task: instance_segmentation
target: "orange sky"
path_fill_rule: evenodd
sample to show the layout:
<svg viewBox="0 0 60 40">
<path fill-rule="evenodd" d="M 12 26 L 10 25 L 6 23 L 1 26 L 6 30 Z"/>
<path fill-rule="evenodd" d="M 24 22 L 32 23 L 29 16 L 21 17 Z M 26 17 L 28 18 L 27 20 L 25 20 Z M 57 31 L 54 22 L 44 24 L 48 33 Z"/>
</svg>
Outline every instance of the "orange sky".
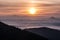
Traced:
<svg viewBox="0 0 60 40">
<path fill-rule="evenodd" d="M 45 2 L 51 2 L 56 3 L 60 3 L 60 0 L 0 0 L 0 1 L 5 2 L 26 2 L 35 1 L 42 2 L 40 1 Z"/>
<path fill-rule="evenodd" d="M 45 12 L 51 12 L 51 13 L 55 12 L 57 10 L 58 11 L 60 10 L 60 5 L 59 5 L 60 0 L 0 0 L 0 15 L 14 15 L 15 14 L 19 15 L 19 14 L 24 14 L 25 15 L 26 8 L 27 9 L 28 5 L 30 5 L 31 6 L 32 4 L 28 4 L 28 2 L 31 2 L 32 3 L 33 2 L 34 3 L 35 2 L 35 3 L 39 3 L 39 4 L 33 4 L 34 6 L 39 6 L 36 8 L 39 9 L 41 13 L 43 12 L 44 14 Z M 27 2 L 27 4 L 24 4 L 25 2 Z M 20 2 L 22 2 L 21 4 Z M 53 10 L 52 12 L 51 10 Z M 11 3 L 11 4 L 8 4 Z M 48 10 L 48 11 L 45 11 Z M 8 2 L 10 2 L 8 3 Z M 56 5 L 56 4 L 58 4 Z M 55 8 L 57 8 L 55 9 Z M 57 7 L 56 6 L 57 6 Z M 56 13 L 57 13 L 57 12 Z M 59 12 L 58 13 L 59 13 Z"/>
</svg>

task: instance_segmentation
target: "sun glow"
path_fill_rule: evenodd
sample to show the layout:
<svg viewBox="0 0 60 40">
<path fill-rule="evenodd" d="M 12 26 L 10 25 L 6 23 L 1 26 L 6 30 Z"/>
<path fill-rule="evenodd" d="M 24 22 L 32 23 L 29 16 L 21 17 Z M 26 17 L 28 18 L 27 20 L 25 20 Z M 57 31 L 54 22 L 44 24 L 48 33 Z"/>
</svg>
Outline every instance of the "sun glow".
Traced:
<svg viewBox="0 0 60 40">
<path fill-rule="evenodd" d="M 31 14 L 35 14 L 36 13 L 36 9 L 33 7 L 29 9 L 29 13 Z"/>
</svg>

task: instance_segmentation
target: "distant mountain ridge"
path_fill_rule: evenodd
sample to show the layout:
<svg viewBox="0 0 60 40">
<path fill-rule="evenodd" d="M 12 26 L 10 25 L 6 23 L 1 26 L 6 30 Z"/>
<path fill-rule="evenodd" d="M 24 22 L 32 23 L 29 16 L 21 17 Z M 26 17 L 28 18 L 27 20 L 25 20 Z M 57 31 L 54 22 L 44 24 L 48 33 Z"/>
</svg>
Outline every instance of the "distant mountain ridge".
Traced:
<svg viewBox="0 0 60 40">
<path fill-rule="evenodd" d="M 39 28 L 27 29 L 24 30 L 34 33 L 38 35 L 40 35 L 46 38 L 48 38 L 48 40 L 60 40 L 60 30 L 51 29 L 46 27 L 40 27 L 42 28 Z"/>
<path fill-rule="evenodd" d="M 48 39 L 38 35 L 32 33 L 24 30 L 19 29 L 13 26 L 8 25 L 4 23 L 0 22 L 0 39 L 3 40 L 13 40 L 11 39 L 16 40 L 48 40 Z"/>
<path fill-rule="evenodd" d="M 5 40 L 5 39 L 8 40 L 14 39 L 15 40 L 60 40 L 60 30 L 51 29 L 46 27 L 36 28 L 26 29 L 22 30 L 13 26 L 8 25 L 4 23 L 0 22 L 0 39 Z"/>
</svg>

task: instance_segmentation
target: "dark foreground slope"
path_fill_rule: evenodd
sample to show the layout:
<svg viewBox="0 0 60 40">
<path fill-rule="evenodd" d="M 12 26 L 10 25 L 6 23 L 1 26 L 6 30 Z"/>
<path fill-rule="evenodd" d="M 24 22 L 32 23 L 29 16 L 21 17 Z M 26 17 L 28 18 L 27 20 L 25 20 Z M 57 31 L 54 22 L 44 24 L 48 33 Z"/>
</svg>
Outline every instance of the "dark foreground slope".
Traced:
<svg viewBox="0 0 60 40">
<path fill-rule="evenodd" d="M 10 26 L 5 24 L 1 22 L 0 23 L 0 40 L 49 40 L 43 37 L 44 36 L 37 35 L 31 32 L 19 29 L 14 27 L 15 26 Z"/>
<path fill-rule="evenodd" d="M 60 30 L 50 29 L 51 28 L 41 27 L 43 28 L 39 28 L 27 29 L 24 30 L 28 31 L 34 33 L 34 34 L 42 36 L 48 39 L 49 40 L 60 40 Z"/>
</svg>

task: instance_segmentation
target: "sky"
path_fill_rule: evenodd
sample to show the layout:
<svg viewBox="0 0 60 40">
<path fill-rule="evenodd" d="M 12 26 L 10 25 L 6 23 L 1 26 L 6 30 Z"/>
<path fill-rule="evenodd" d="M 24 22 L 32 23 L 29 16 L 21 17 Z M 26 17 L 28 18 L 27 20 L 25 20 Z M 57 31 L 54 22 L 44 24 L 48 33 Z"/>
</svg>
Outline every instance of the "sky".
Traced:
<svg viewBox="0 0 60 40">
<path fill-rule="evenodd" d="M 17 14 L 17 13 L 20 13 L 24 8 L 21 8 L 21 5 L 23 6 L 26 6 L 26 4 L 20 4 L 20 3 L 29 3 L 29 2 L 40 3 L 42 4 L 45 5 L 45 4 L 60 4 L 60 0 L 0 0 L 0 16 L 2 14 L 2 15 L 6 15 L 6 14 Z M 60 10 L 60 6 L 56 7 L 55 5 L 54 7 L 50 7 L 53 8 L 54 11 L 54 8 L 59 8 L 57 10 Z M 44 8 L 44 11 L 46 9 L 48 10 L 48 9 L 51 9 L 49 7 Z M 29 4 L 28 4 L 29 5 Z M 38 5 L 38 4 L 37 5 Z M 40 5 L 40 4 L 39 4 Z M 52 5 L 53 6 L 53 5 Z M 18 7 L 17 7 L 18 6 Z M 45 6 L 44 6 L 45 7 Z M 41 9 L 42 9 L 42 8 Z M 51 10 L 52 10 L 52 9 Z"/>
<path fill-rule="evenodd" d="M 42 2 L 40 1 L 47 2 L 58 3 L 60 3 L 60 0 L 0 0 L 0 1 L 5 2 L 24 2 L 35 1 L 39 1 Z"/>
<path fill-rule="evenodd" d="M 24 15 L 25 16 L 27 14 L 29 16 L 30 14 L 28 12 L 26 12 L 26 9 L 29 9 L 27 8 L 28 6 L 30 6 L 30 4 L 28 4 L 30 1 L 31 3 L 34 2 L 34 3 L 40 3 L 40 4 L 34 4 L 34 6 L 36 5 L 36 6 L 38 6 L 38 8 L 35 8 L 38 9 L 38 10 L 36 14 L 37 14 L 37 16 L 41 16 L 42 18 L 43 16 L 45 17 L 46 16 L 46 17 L 49 17 L 52 16 L 52 17 L 57 17 L 60 18 L 60 0 L 0 0 L 0 18 L 2 16 L 2 19 L 4 19 L 3 17 L 5 17 L 6 16 L 6 18 L 8 17 L 9 18 L 9 15 L 12 16 L 11 18 L 14 19 L 16 15 L 23 16 Z M 32 20 L 35 19 L 34 17 L 32 17 Z M 57 19 L 58 20 L 58 22 L 60 21 L 60 19 Z M 18 23 L 20 22 L 20 20 L 17 22 Z M 31 18 L 28 18 L 28 19 L 31 19 Z M 25 4 L 26 2 L 27 4 Z M 58 5 L 56 5 L 57 3 Z M 14 18 L 12 18 L 14 16 Z M 36 19 L 38 18 L 36 17 Z M 15 20 L 14 22 L 16 22 Z M 22 8 L 25 7 L 25 8 Z M 25 20 L 24 18 L 23 19 Z M 8 20 L 5 20 L 8 21 Z M 13 22 L 13 21 L 10 21 Z M 59 25 L 59 22 L 58 25 Z M 20 19 L 20 17 L 19 18 Z M 39 23 L 39 21 L 38 22 Z M 22 3 L 22 4 L 21 4 Z M 26 6 L 27 6 L 27 7 Z M 26 12 L 26 13 L 25 12 Z M 6 15 L 7 15 L 7 16 Z M 32 15 L 33 16 L 33 15 Z M 17 19 L 16 19 L 17 20 Z M 42 20 L 43 21 L 43 20 Z M 24 21 L 23 21 L 24 22 Z M 37 22 L 37 21 L 36 21 Z M 49 21 L 50 22 L 50 21 Z M 34 22 L 35 23 L 35 22 Z M 45 24 L 45 23 L 44 23 Z M 48 24 L 48 23 L 47 23 Z M 20 25 L 20 24 L 19 25 Z"/>
</svg>

